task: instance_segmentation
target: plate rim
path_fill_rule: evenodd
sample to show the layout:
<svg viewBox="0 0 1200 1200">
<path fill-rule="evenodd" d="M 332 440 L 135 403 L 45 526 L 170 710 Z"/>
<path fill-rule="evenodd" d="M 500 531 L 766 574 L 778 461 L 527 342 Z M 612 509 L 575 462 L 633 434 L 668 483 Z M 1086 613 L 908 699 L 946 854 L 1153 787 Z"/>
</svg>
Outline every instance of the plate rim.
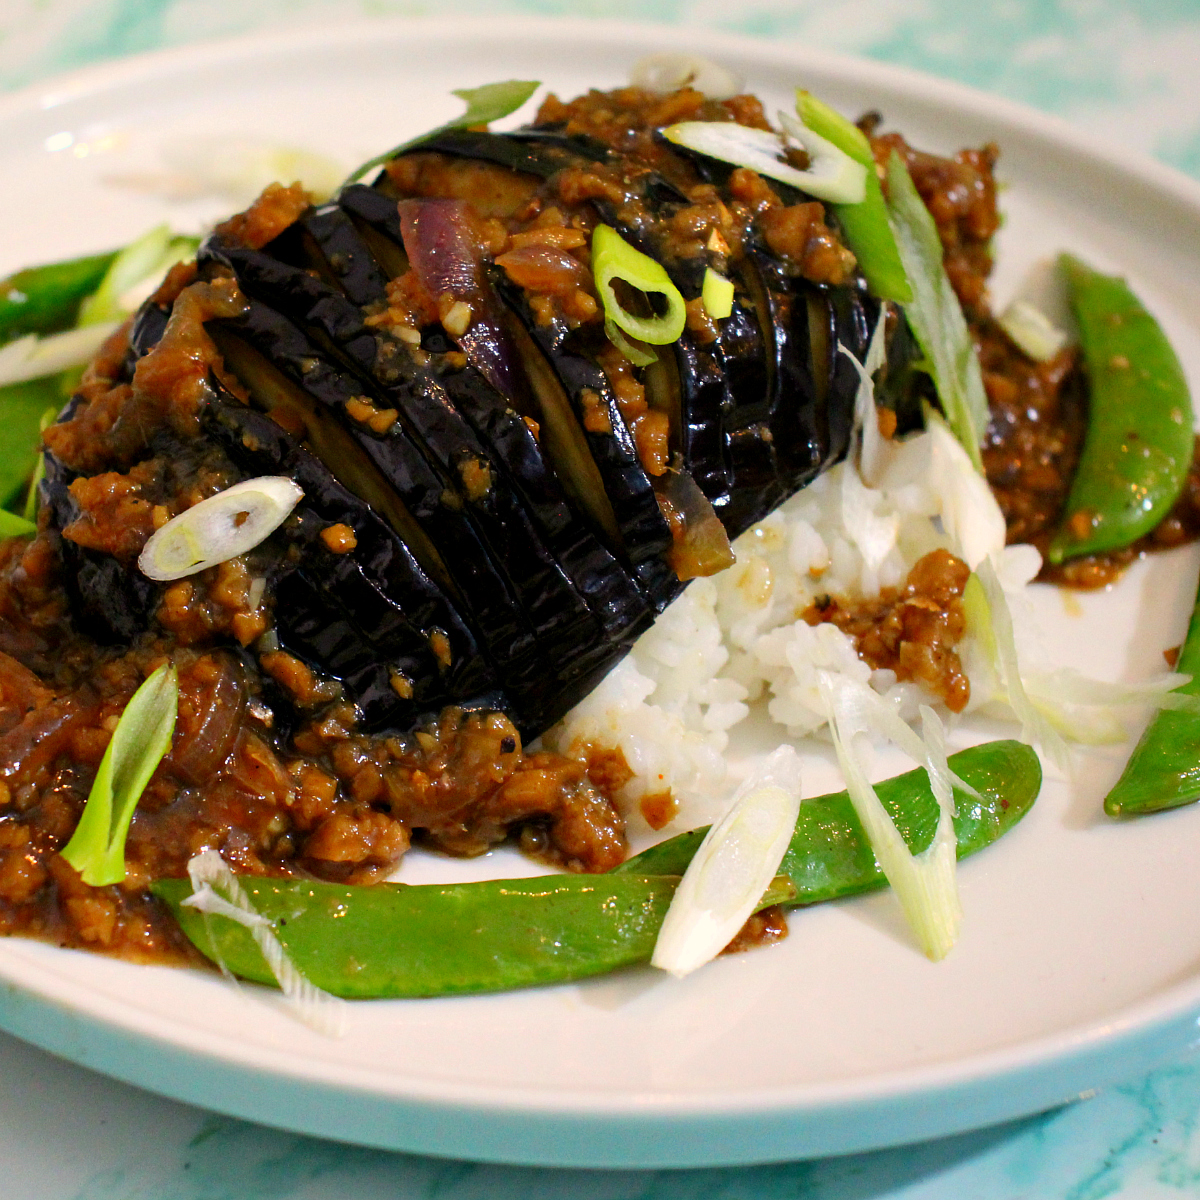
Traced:
<svg viewBox="0 0 1200 1200">
<path fill-rule="evenodd" d="M 559 1140 L 548 1154 L 527 1138 L 523 1148 L 501 1143 L 484 1129 L 473 1132 L 474 1144 L 445 1146 L 443 1130 L 358 1138 L 324 1118 L 307 1123 L 297 1114 L 285 1127 L 408 1150 L 558 1166 L 707 1166 L 769 1161 L 782 1156 L 850 1152 L 954 1132 L 1034 1112 L 1153 1064 L 1143 1058 L 1172 1056 L 1196 1046 L 1200 985 L 1198 976 L 1110 1014 L 1044 1036 L 958 1059 L 831 1084 L 777 1085 L 723 1093 L 646 1096 L 633 1111 L 625 1094 L 554 1092 L 426 1079 L 394 1092 L 370 1094 L 411 1121 L 425 1107 L 458 1119 L 492 1118 L 496 1129 L 535 1119 L 556 1126 Z M 1120 149 L 1052 114 L 912 69 L 804 46 L 660 24 L 563 18 L 496 17 L 471 19 L 469 39 L 524 37 L 548 45 L 599 39 L 622 45 L 660 40 L 683 48 L 721 50 L 775 66 L 823 72 L 856 87 L 884 86 L 922 103 L 942 99 L 956 110 L 1019 134 L 1083 156 L 1137 186 L 1163 193 L 1200 218 L 1200 183 L 1140 152 Z M 247 1072 L 344 1095 L 367 1096 L 355 1070 L 319 1063 L 324 1075 L 346 1075 L 337 1085 L 305 1074 L 216 1052 L 178 1037 L 166 1043 L 177 1056 L 207 1060 L 214 1072 L 189 1086 L 163 1087 L 143 1064 L 120 1071 L 114 1057 L 124 1043 L 164 1044 L 131 1024 L 99 1013 L 104 1004 L 74 1005 L 43 980 L 41 987 L 0 961 L 0 1027 L 82 1064 L 154 1089 L 260 1121 L 278 1123 L 259 1109 L 240 1111 L 224 1094 L 219 1075 Z M 184 69 L 201 69 L 371 40 L 423 40 L 463 37 L 451 19 L 393 17 L 313 24 L 164 49 L 92 65 L 35 83 L 0 97 L 0 124 L 92 96 L 146 84 Z M 596 1122 L 619 1126 L 626 1137 L 642 1122 L 655 1133 L 596 1154 Z M 999 1094 L 948 1115 L 930 1110 L 989 1081 Z M 52 1008 L 52 1038 L 28 1019 L 26 1004 L 35 995 Z M 682 1134 L 690 1124 L 692 1148 L 684 1155 L 656 1144 L 666 1130 Z M 834 1125 L 870 1109 L 876 1132 L 837 1131 Z M 101 1028 L 104 1045 L 87 1047 L 79 1036 L 79 1023 Z M 739 1126 L 738 1141 L 722 1135 L 713 1122 Z M 746 1138 L 745 1122 L 765 1122 L 757 1137 Z M 251 1060 L 283 1057 L 257 1046 Z M 184 1025 L 161 1017 L 151 1023 L 187 1031 Z"/>
</svg>

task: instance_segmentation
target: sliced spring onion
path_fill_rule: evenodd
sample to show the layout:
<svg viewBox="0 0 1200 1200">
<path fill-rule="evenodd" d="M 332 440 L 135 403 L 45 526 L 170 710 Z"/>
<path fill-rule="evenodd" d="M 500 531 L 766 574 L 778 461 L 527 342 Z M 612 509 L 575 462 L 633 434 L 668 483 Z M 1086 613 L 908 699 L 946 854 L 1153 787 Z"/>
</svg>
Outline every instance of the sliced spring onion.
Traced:
<svg viewBox="0 0 1200 1200">
<path fill-rule="evenodd" d="M 467 89 L 454 89 L 452 94 L 464 101 L 468 107 L 464 113 L 431 131 L 421 134 L 362 164 L 342 183 L 343 187 L 356 182 L 372 169 L 382 165 L 406 150 L 452 129 L 488 124 L 511 114 L 523 105 L 540 85 L 540 81 L 507 80 Z"/>
<path fill-rule="evenodd" d="M 982 474 L 980 444 L 988 422 L 988 407 L 978 360 L 966 321 L 943 265 L 943 248 L 934 220 L 926 208 L 902 160 L 894 151 L 888 163 L 889 212 L 902 262 L 914 295 L 905 312 L 921 349 L 951 430 L 966 450 L 975 469 Z"/>
<path fill-rule="evenodd" d="M 852 803 L 881 868 L 887 878 L 924 953 L 933 961 L 943 959 L 956 942 L 962 915 L 956 880 L 956 838 L 953 824 L 952 793 L 947 785 L 948 770 L 939 733 L 928 744 L 933 722 L 926 721 L 927 754 L 922 753 L 939 806 L 939 820 L 933 841 L 920 855 L 913 855 L 869 782 L 864 755 L 859 743 L 878 731 L 878 719 L 888 705 L 867 686 L 823 670 L 818 672 L 818 682 L 834 745 Z"/>
<path fill-rule="evenodd" d="M 682 295 L 671 281 L 662 265 L 629 244 L 610 226 L 598 223 L 592 235 L 592 266 L 597 290 L 607 318 L 625 334 L 652 345 L 668 345 L 678 340 L 685 326 L 686 310 Z M 640 292 L 664 297 L 667 311 L 660 316 L 646 317 L 629 312 L 618 299 L 613 287 L 614 280 L 620 280 Z"/>
<path fill-rule="evenodd" d="M 704 57 L 683 53 L 664 52 L 646 56 L 636 62 L 631 70 L 630 79 L 632 86 L 664 94 L 689 86 L 711 100 L 726 100 L 743 90 L 743 80 L 728 69 Z"/>
<path fill-rule="evenodd" d="M 833 205 L 846 242 L 853 253 L 872 293 L 880 298 L 906 304 L 912 300 L 912 292 L 888 217 L 887 205 L 882 192 L 871 147 L 865 135 L 847 118 L 806 91 L 797 89 L 797 112 L 804 125 L 836 146 L 865 169 L 865 193 L 861 204 Z"/>
<path fill-rule="evenodd" d="M 1011 303 L 998 318 L 998 322 L 1015 344 L 1034 361 L 1045 362 L 1055 357 L 1069 341 L 1068 333 L 1056 326 L 1039 308 L 1024 300 L 1016 300 Z"/>
<path fill-rule="evenodd" d="M 45 455 L 37 452 L 33 470 L 28 482 L 22 515 L 27 522 L 36 523 L 39 495 L 39 486 L 45 475 Z M 39 423 L 39 431 L 44 432 L 55 420 L 59 411 L 58 407 L 52 407 L 43 411 Z"/>
<path fill-rule="evenodd" d="M 147 678 L 133 695 L 121 715 L 105 753 L 74 834 L 61 853 L 88 885 L 103 886 L 121 882 L 125 877 L 124 847 L 136 806 L 156 768 L 170 748 L 177 715 L 178 687 L 174 666 L 163 665 Z"/>
<path fill-rule="evenodd" d="M 276 936 L 271 922 L 256 911 L 237 879 L 216 850 L 209 848 L 188 861 L 188 871 L 194 894 L 180 902 L 207 915 L 218 915 L 234 920 L 248 928 L 264 959 L 299 1018 L 317 1031 L 337 1038 L 344 1033 L 347 1009 L 345 1002 L 311 983 L 294 965 Z M 210 937 L 210 944 L 217 945 L 217 939 Z"/>
<path fill-rule="evenodd" d="M 794 750 L 785 744 L 774 751 L 742 784 L 724 817 L 711 827 L 686 870 L 664 918 L 650 963 L 680 978 L 711 960 L 729 943 L 760 902 L 777 871 L 795 828 L 800 802 L 800 759 Z"/>
<path fill-rule="evenodd" d="M 124 318 L 145 297 L 129 296 L 132 290 L 148 282 L 154 287 L 169 267 L 193 255 L 198 245 L 198 238 L 173 235 L 168 225 L 162 224 L 151 229 L 120 251 L 109 267 L 96 292 L 84 300 L 80 307 L 77 322 L 79 328 L 117 321 Z"/>
<path fill-rule="evenodd" d="M 33 520 L 13 513 L 6 510 L 0 509 L 0 538 L 8 538 L 32 534 L 36 532 L 37 527 Z"/>
<path fill-rule="evenodd" d="M 731 315 L 735 289 L 732 281 L 708 267 L 703 278 L 701 296 L 703 305 L 709 317 L 715 320 L 725 319 Z"/>
<path fill-rule="evenodd" d="M 604 325 L 606 337 L 635 366 L 647 366 L 659 360 L 657 354 L 643 345 L 625 337 L 620 328 L 610 319 L 606 319 Z"/>
<path fill-rule="evenodd" d="M 116 321 L 74 329 L 42 337 L 32 334 L 26 335 L 0 348 L 0 387 L 41 378 L 86 365 L 118 326 Z"/>
<path fill-rule="evenodd" d="M 805 171 L 785 162 L 784 156 L 789 147 L 787 139 L 774 131 L 757 129 L 731 122 L 682 122 L 665 128 L 660 132 L 669 140 L 695 152 L 730 164 L 749 168 L 820 199 L 846 204 L 859 204 L 865 196 L 866 169 L 842 151 L 789 115 L 780 114 L 786 133 L 808 152 L 811 166 Z"/>
<path fill-rule="evenodd" d="M 997 556 L 989 555 L 974 570 L 987 603 L 986 622 L 990 629 L 996 657 L 995 666 L 1005 692 L 1007 703 L 1022 726 L 1022 739 L 1032 744 L 1038 744 L 1059 768 L 1065 770 L 1069 769 L 1069 752 L 1063 737 L 1034 703 L 1026 692 L 1020 667 L 1012 614 L 995 564 Z"/>
<path fill-rule="evenodd" d="M 938 500 L 943 528 L 953 544 L 955 552 L 973 570 L 990 555 L 1002 551 L 1005 545 L 1007 530 L 1005 519 L 986 480 L 974 467 L 965 449 L 938 413 L 927 407 L 925 418 L 931 448 L 930 485 Z"/>
<path fill-rule="evenodd" d="M 243 481 L 201 502 L 170 520 L 151 536 L 139 557 L 138 565 L 144 574 L 157 581 L 168 581 L 186 577 L 253 549 L 280 526 L 303 496 L 303 490 L 292 480 L 281 476 L 264 476 Z"/>
</svg>

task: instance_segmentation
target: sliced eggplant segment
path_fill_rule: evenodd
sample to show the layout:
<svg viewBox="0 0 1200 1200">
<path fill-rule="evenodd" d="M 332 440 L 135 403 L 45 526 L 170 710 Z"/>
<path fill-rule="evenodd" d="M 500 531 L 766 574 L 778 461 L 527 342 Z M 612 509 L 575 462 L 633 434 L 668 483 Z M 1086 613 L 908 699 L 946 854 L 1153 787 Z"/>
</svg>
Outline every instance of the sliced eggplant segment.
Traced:
<svg viewBox="0 0 1200 1200">
<path fill-rule="evenodd" d="M 568 135 L 559 130 L 542 127 L 500 133 L 462 129 L 448 131 L 413 148 L 413 152 L 435 152 L 492 163 L 516 171 L 548 178 L 567 166 L 581 162 L 603 162 L 609 160 L 610 152 L 604 144 L 585 135 Z"/>
<path fill-rule="evenodd" d="M 564 322 L 539 323 L 522 290 L 501 280 L 496 289 L 554 371 L 587 440 L 590 455 L 599 473 L 613 515 L 624 554 L 635 567 L 650 558 L 661 557 L 671 546 L 671 532 L 658 506 L 650 479 L 640 462 L 634 441 L 623 419 L 608 378 Z"/>
<path fill-rule="evenodd" d="M 644 627 L 650 619 L 650 607 L 637 585 L 566 503 L 554 470 L 548 465 L 527 423 L 471 364 L 443 375 L 440 380 L 456 411 L 464 415 L 506 475 L 543 534 L 550 550 L 600 626 L 602 640 L 625 635 L 630 626 Z M 362 316 L 346 298 L 306 274 L 303 281 L 288 279 L 287 271 L 303 276 L 299 269 L 261 262 L 263 256 L 235 251 L 229 258 L 238 259 L 244 290 L 281 307 L 315 334 L 324 334 L 327 347 L 357 372 L 365 388 L 374 390 L 383 405 L 427 420 L 424 403 L 413 409 L 413 371 L 403 348 L 391 342 L 368 346 L 358 334 L 353 316 Z M 557 423 L 563 460 L 581 475 L 590 463 L 583 441 L 582 455 L 571 439 L 583 440 L 568 406 L 559 400 L 541 416 Z M 390 358 L 377 352 L 390 345 L 394 353 Z M 574 670 L 574 663 L 564 664 L 562 670 Z"/>
<path fill-rule="evenodd" d="M 424 514 L 429 513 L 446 527 L 445 508 L 454 509 L 456 539 L 465 523 L 473 529 L 516 606 L 522 609 L 537 640 L 538 673 L 544 678 L 548 663 L 570 658 L 581 644 L 596 637 L 596 623 L 583 599 L 572 587 L 509 488 L 492 484 L 502 482 L 499 471 L 474 433 L 431 378 L 424 376 L 373 393 L 379 409 L 355 392 L 355 383 L 329 366 L 296 327 L 269 308 L 253 300 L 240 328 L 277 367 L 341 418 L 344 426 L 389 479 L 407 478 L 422 467 L 441 484 L 435 501 L 426 488 L 418 519 L 426 533 L 433 533 Z M 352 409 L 357 404 L 360 412 L 383 414 L 386 428 L 374 429 L 354 419 Z M 443 562 L 458 556 L 438 550 Z"/>
<path fill-rule="evenodd" d="M 495 674 L 464 621 L 447 598 L 420 569 L 407 546 L 370 507 L 339 484 L 323 464 L 266 415 L 238 404 L 211 404 L 204 414 L 205 431 L 224 446 L 230 457 L 249 474 L 271 471 L 294 478 L 306 493 L 296 517 L 281 536 L 304 551 L 299 557 L 339 612 L 349 617 L 370 653 L 362 660 L 386 668 L 387 683 L 394 677 L 408 684 L 390 683 L 390 692 L 379 689 L 369 705 L 351 676 L 363 663 L 343 665 L 331 658 L 322 667 L 342 677 L 372 723 L 403 727 L 440 705 L 498 692 Z M 356 544 L 347 552 L 335 554 L 322 542 L 321 532 L 334 524 L 350 527 Z M 430 638 L 437 631 L 444 639 L 435 651 Z M 279 613 L 291 603 L 290 595 L 283 595 Z"/>
<path fill-rule="evenodd" d="M 285 323 L 264 307 L 251 304 L 248 319 L 257 318 L 272 336 L 255 345 L 247 339 L 263 332 L 243 324 L 237 333 L 228 328 L 210 327 L 229 365 L 250 390 L 254 404 L 269 411 L 278 409 L 303 425 L 304 438 L 319 459 L 388 522 L 413 553 L 416 560 L 470 622 L 513 697 L 516 721 L 536 711 L 538 694 L 553 675 L 504 572 L 491 558 L 449 481 L 432 470 L 422 453 L 396 425 L 385 438 L 343 428 L 331 400 L 331 391 L 348 400 L 344 379 L 316 359 L 302 388 L 269 360 L 266 352 L 276 347 Z M 444 559 L 438 546 L 453 547 L 453 553 Z"/>
<path fill-rule="evenodd" d="M 362 307 L 385 300 L 387 277 L 378 265 L 351 218 L 337 204 L 327 204 L 302 219 L 302 225 L 319 249 L 341 288 L 355 305 Z"/>
<path fill-rule="evenodd" d="M 156 585 L 112 556 L 83 547 L 66 538 L 62 538 L 63 578 L 71 603 L 72 618 L 79 630 L 103 645 L 128 643 L 147 626 L 157 600 L 158 589 Z M 50 523 L 55 529 L 63 530 L 79 516 L 79 509 L 69 489 L 71 475 L 51 454 L 46 454 L 46 472 L 39 486 L 40 504 L 50 512 Z"/>
</svg>

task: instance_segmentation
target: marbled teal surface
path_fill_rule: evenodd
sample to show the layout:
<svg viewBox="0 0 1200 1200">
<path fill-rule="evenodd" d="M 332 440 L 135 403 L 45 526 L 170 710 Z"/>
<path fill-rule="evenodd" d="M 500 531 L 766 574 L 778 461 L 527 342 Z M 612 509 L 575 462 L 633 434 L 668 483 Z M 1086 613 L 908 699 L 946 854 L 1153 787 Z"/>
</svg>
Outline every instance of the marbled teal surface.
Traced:
<svg viewBox="0 0 1200 1200">
<path fill-rule="evenodd" d="M 101 1078 L 0 1034 L 0 1195 L 5 1200 L 516 1200 L 1104 1200 L 1171 1200 L 1200 1195 L 1200 1066 L 1186 1061 L 1055 1112 L 999 1128 L 902 1149 L 821 1161 L 724 1170 L 644 1172 L 581 1172 L 507 1168 L 404 1156 L 323 1142 L 207 1114 Z M 708 0 L 116 0 L 0 0 L 0 87 L 12 88 L 77 66 L 172 45 L 323 20 L 433 14 L 599 17 L 708 27 L 859 54 L 941 75 L 1050 111 L 1200 177 L 1200 0 Z"/>
</svg>

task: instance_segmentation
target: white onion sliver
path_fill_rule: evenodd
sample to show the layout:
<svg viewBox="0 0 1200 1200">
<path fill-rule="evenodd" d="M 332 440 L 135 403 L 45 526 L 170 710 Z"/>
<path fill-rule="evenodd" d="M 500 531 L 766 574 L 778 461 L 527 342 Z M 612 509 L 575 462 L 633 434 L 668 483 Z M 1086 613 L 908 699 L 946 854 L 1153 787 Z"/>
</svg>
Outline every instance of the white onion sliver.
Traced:
<svg viewBox="0 0 1200 1200">
<path fill-rule="evenodd" d="M 247 927 L 284 995 L 295 1011 L 298 1018 L 318 1032 L 335 1038 L 344 1035 L 347 1007 L 346 1002 L 316 986 L 298 971 L 274 933 L 272 925 L 256 910 L 235 876 L 216 850 L 209 849 L 194 856 L 186 864 L 194 895 L 182 901 L 206 913 L 230 916 L 220 905 L 207 898 L 206 893 L 216 893 L 214 898 L 240 911 L 241 917 L 230 917 Z M 225 897 L 215 892 L 218 887 Z"/>
<path fill-rule="evenodd" d="M 1020 669 L 1011 612 L 993 562 L 989 556 L 974 569 L 987 600 L 998 663 L 1009 706 L 1022 725 L 1023 740 L 1040 745 L 1059 768 L 1065 771 L 1069 768 L 1069 750 L 1063 738 L 1030 699 L 1025 690 Z"/>
<path fill-rule="evenodd" d="M 794 830 L 800 803 L 800 760 L 790 745 L 778 747 L 743 783 L 726 814 L 712 826 L 687 869 L 664 920 L 650 963 L 680 978 L 711 960 L 728 944 L 754 910 L 777 871 Z"/>
<path fill-rule="evenodd" d="M 838 351 L 849 359 L 859 376 L 859 385 L 855 400 L 855 422 L 860 434 L 859 474 L 866 487 L 878 488 L 886 441 L 880 432 L 874 394 L 874 375 L 886 361 L 886 337 L 885 333 L 886 313 L 881 313 L 870 342 L 865 360 L 862 364 L 839 340 Z"/>
<path fill-rule="evenodd" d="M 809 128 L 795 114 L 779 109 L 777 116 L 786 134 L 801 145 L 809 156 L 810 167 L 803 173 L 809 181 L 804 190 L 835 203 L 852 205 L 861 203 L 865 198 L 866 167 L 852 158 L 837 146 Z"/>
<path fill-rule="evenodd" d="M 705 57 L 677 52 L 664 52 L 646 56 L 637 61 L 631 69 L 630 81 L 633 86 L 660 93 L 671 92 L 686 86 L 695 89 L 711 100 L 726 100 L 742 91 L 745 82 L 730 70 Z"/>
<path fill-rule="evenodd" d="M 153 534 L 144 547 L 138 561 L 139 568 L 151 579 L 164 582 L 186 577 L 251 550 L 278 528 L 303 496 L 303 490 L 292 480 L 281 476 L 264 476 L 243 481 L 195 505 L 169 521 Z"/>
</svg>

